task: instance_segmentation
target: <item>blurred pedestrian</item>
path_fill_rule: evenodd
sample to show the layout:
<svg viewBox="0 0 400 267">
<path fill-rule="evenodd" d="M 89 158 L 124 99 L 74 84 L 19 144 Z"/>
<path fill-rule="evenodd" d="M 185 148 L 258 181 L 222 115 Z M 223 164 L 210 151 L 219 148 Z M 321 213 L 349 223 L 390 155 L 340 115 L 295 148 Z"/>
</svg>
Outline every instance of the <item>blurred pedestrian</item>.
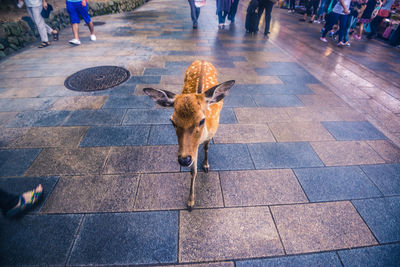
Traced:
<svg viewBox="0 0 400 267">
<path fill-rule="evenodd" d="M 375 37 L 378 30 L 379 26 L 384 19 L 389 17 L 390 15 L 391 8 L 394 2 L 394 0 L 384 0 L 380 9 L 376 17 L 371 21 L 370 26 L 371 31 L 370 32 L 367 36 L 368 39 L 371 39 Z"/>
<path fill-rule="evenodd" d="M 200 7 L 196 7 L 195 2 L 195 0 L 188 0 L 190 7 L 191 13 L 191 17 L 193 25 L 193 29 L 197 29 L 198 25 L 198 20 L 200 13 Z"/>
<path fill-rule="evenodd" d="M 224 29 L 225 25 L 225 21 L 227 16 L 231 9 L 232 1 L 233 0 L 216 0 L 216 6 L 217 4 L 216 13 L 218 16 L 218 28 L 220 29 Z"/>
<path fill-rule="evenodd" d="M 88 0 L 67 0 L 66 3 L 67 10 L 69 14 L 71 23 L 72 25 L 72 30 L 74 38 L 68 42 L 74 45 L 80 45 L 81 43 L 79 37 L 79 28 L 80 18 L 81 16 L 86 23 L 89 29 L 90 33 L 90 37 L 91 41 L 96 41 L 96 37 L 94 33 L 94 26 L 88 13 Z"/>
<path fill-rule="evenodd" d="M 306 3 L 306 11 L 304 14 L 303 18 L 299 19 L 299 21 L 306 21 L 308 15 L 309 17 L 310 15 L 310 19 L 309 23 L 313 23 L 318 10 L 318 5 L 319 7 L 320 0 L 308 0 Z"/>
<path fill-rule="evenodd" d="M 235 22 L 235 17 L 237 12 L 239 0 L 233 0 L 228 16 L 228 20 L 230 20 L 232 24 L 233 23 Z"/>
<path fill-rule="evenodd" d="M 43 9 L 47 10 L 48 5 L 46 1 L 44 0 L 25 0 L 25 3 L 27 11 L 30 16 L 34 22 L 38 29 L 39 34 L 42 42 L 38 48 L 43 48 L 49 46 L 50 44 L 48 37 L 48 33 L 53 35 L 53 39 L 54 41 L 58 41 L 58 31 L 54 29 L 53 29 L 48 25 L 45 23 L 44 19 L 41 14 L 41 13 Z M 19 0 L 17 5 L 20 9 L 23 5 L 23 0 Z"/>
<path fill-rule="evenodd" d="M 332 11 L 327 18 L 327 20 L 324 29 L 320 38 L 321 42 L 327 42 L 326 36 L 328 32 L 332 30 L 333 26 L 339 21 L 340 22 L 340 26 L 338 34 L 339 34 L 339 38 L 338 42 L 342 42 L 343 44 L 343 38 L 345 33 L 348 15 L 350 13 L 349 10 L 351 0 L 339 0 L 334 7 Z"/>
<path fill-rule="evenodd" d="M 368 0 L 366 7 L 362 13 L 360 18 L 359 21 L 360 22 L 358 34 L 355 34 L 354 37 L 355 39 L 360 40 L 361 40 L 364 28 L 364 26 L 372 21 L 373 15 L 374 10 L 375 10 L 378 3 L 380 4 L 379 0 Z"/>
<path fill-rule="evenodd" d="M 271 13 L 272 11 L 273 6 L 276 2 L 276 0 L 259 0 L 259 17 L 260 19 L 265 9 L 265 24 L 264 35 L 267 36 L 270 32 Z"/>
</svg>

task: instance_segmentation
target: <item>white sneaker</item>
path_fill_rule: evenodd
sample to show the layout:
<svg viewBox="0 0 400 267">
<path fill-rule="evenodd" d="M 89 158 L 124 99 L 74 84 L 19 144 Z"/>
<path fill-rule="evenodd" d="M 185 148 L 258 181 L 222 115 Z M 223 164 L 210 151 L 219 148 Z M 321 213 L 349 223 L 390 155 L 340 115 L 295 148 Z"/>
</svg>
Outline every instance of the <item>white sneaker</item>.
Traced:
<svg viewBox="0 0 400 267">
<path fill-rule="evenodd" d="M 76 45 L 80 45 L 81 44 L 80 40 L 73 38 L 75 39 L 72 39 L 68 42 L 71 44 Z"/>
<path fill-rule="evenodd" d="M 329 41 L 324 37 L 320 37 L 320 39 L 321 41 L 326 43 L 327 42 Z"/>
<path fill-rule="evenodd" d="M 90 35 L 91 42 L 92 41 L 96 41 L 97 39 L 95 35 L 93 34 L 94 35 Z"/>
</svg>

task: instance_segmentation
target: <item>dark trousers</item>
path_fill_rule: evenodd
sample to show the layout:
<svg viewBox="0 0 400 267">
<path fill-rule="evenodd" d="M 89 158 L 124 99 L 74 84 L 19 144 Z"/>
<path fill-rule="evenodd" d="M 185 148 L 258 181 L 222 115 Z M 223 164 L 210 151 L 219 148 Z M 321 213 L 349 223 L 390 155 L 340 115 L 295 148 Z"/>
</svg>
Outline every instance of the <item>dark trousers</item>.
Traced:
<svg viewBox="0 0 400 267">
<path fill-rule="evenodd" d="M 225 20 L 228 14 L 228 12 L 224 11 L 220 11 L 219 13 L 218 11 L 218 16 L 219 24 L 224 24 L 225 22 Z"/>
<path fill-rule="evenodd" d="M 233 22 L 235 21 L 235 17 L 237 12 L 239 0 L 234 0 L 232 3 L 228 16 L 229 17 L 227 18 Z"/>
<path fill-rule="evenodd" d="M 197 24 L 197 21 L 200 14 L 200 8 L 197 8 L 195 5 L 194 0 L 188 0 L 188 1 L 190 5 L 191 13 L 191 17 L 193 24 Z"/>
<path fill-rule="evenodd" d="M 295 10 L 295 0 L 290 0 L 289 3 L 289 9 L 291 10 Z"/>
<path fill-rule="evenodd" d="M 260 3 L 259 10 L 259 18 L 261 18 L 265 8 L 265 27 L 264 34 L 269 34 L 271 17 L 271 14 L 274 3 L 270 1 L 265 1 L 264 3 Z"/>
<path fill-rule="evenodd" d="M 0 189 L 0 209 L 1 209 L 3 214 L 4 214 L 9 210 L 11 209 L 17 205 L 19 201 L 19 196 L 14 195 L 9 193 L 5 191 Z"/>
<path fill-rule="evenodd" d="M 308 16 L 316 15 L 318 10 L 319 2 L 319 0 L 308 0 L 307 4 L 306 5 L 306 12 Z"/>
<path fill-rule="evenodd" d="M 339 34 L 339 40 L 337 41 L 343 41 L 343 39 L 345 35 L 348 16 L 349 15 L 344 15 L 333 12 L 331 12 L 327 18 L 326 25 L 325 23 L 325 28 L 322 34 L 322 37 L 326 37 L 326 34 L 330 31 L 331 31 L 333 27 L 338 21 L 339 19 L 340 23 Z"/>
<path fill-rule="evenodd" d="M 370 37 L 374 36 L 377 32 L 380 25 L 384 18 L 385 17 L 377 16 L 370 22 L 370 28 L 371 30 L 369 34 L 367 35 Z"/>
</svg>

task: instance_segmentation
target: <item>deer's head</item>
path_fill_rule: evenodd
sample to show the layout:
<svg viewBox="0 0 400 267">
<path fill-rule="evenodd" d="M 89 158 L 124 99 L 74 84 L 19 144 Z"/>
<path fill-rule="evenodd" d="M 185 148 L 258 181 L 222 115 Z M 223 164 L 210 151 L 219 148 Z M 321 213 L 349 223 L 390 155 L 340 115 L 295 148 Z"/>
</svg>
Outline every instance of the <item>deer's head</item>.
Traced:
<svg viewBox="0 0 400 267">
<path fill-rule="evenodd" d="M 175 94 L 169 91 L 150 88 L 143 88 L 144 92 L 152 98 L 155 102 L 164 107 L 174 107 L 174 111 L 171 117 L 171 121 L 175 129 L 178 140 L 179 149 L 178 150 L 178 161 L 180 165 L 187 167 L 196 161 L 198 148 L 200 144 L 206 140 L 208 130 L 207 126 L 211 125 L 213 120 L 216 120 L 218 125 L 219 114 L 213 114 L 213 109 L 211 105 L 220 101 L 227 95 L 229 89 L 233 86 L 235 81 L 227 81 L 211 88 L 203 93 Z"/>
</svg>

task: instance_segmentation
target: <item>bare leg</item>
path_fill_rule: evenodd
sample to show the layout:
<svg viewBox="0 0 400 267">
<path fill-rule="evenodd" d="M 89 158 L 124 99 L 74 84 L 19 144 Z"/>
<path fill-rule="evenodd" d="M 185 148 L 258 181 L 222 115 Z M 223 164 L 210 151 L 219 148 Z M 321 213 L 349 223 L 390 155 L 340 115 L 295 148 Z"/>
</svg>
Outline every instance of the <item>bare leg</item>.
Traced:
<svg viewBox="0 0 400 267">
<path fill-rule="evenodd" d="M 207 174 L 209 171 L 208 154 L 209 144 L 209 140 L 207 141 L 205 141 L 204 146 L 204 154 L 203 169 Z"/>
<path fill-rule="evenodd" d="M 79 30 L 78 25 L 77 23 L 73 23 L 72 26 L 72 31 L 75 39 L 78 40 L 79 40 Z"/>
<path fill-rule="evenodd" d="M 90 31 L 90 34 L 93 35 L 94 33 L 94 26 L 92 21 L 87 24 Z"/>
<path fill-rule="evenodd" d="M 194 191 L 194 186 L 197 173 L 197 161 L 198 160 L 194 161 L 191 167 L 191 180 L 190 193 L 189 198 L 187 204 L 189 212 L 190 211 L 191 211 L 193 207 L 195 202 Z"/>
</svg>

